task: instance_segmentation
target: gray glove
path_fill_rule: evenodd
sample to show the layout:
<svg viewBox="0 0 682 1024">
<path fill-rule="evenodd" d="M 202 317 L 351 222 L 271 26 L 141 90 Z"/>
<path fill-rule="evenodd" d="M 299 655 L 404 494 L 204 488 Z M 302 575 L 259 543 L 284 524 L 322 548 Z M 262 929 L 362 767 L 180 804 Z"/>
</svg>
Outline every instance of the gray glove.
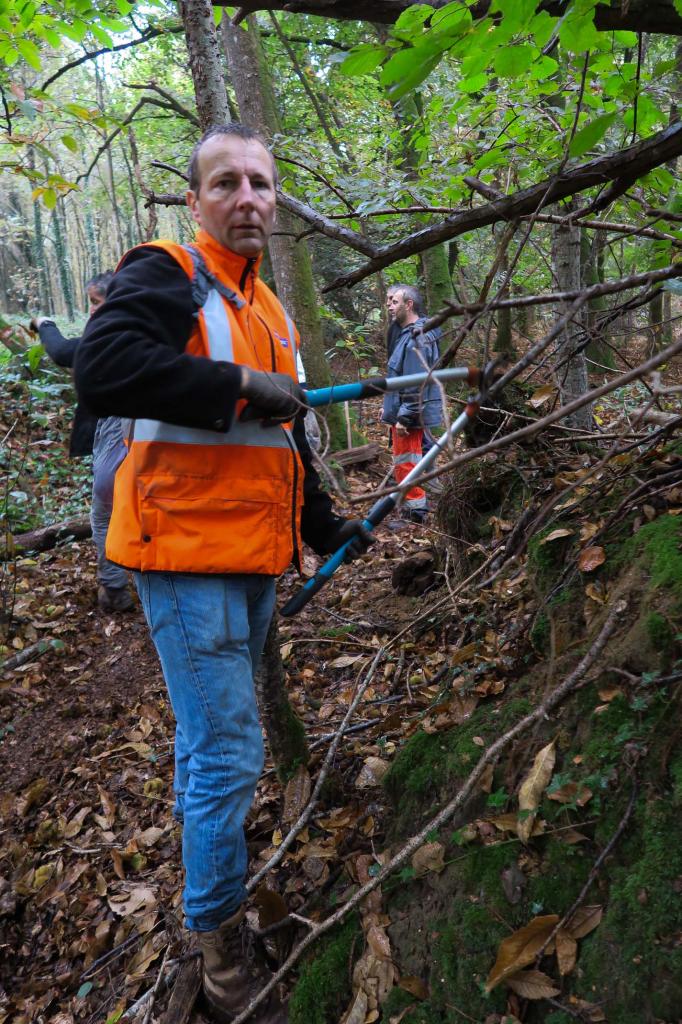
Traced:
<svg viewBox="0 0 682 1024">
<path fill-rule="evenodd" d="M 241 413 L 240 420 L 260 419 L 272 423 L 284 423 L 294 418 L 300 409 L 307 406 L 305 392 L 288 374 L 257 371 L 241 365 L 242 380 L 240 394 L 248 403 Z"/>
</svg>

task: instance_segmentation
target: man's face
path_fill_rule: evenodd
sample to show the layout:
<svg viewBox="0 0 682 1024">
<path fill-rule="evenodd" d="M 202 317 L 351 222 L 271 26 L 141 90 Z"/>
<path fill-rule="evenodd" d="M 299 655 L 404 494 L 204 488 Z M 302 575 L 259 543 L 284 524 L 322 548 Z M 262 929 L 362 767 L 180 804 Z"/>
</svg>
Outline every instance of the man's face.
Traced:
<svg viewBox="0 0 682 1024">
<path fill-rule="evenodd" d="M 227 135 L 210 137 L 199 151 L 200 188 L 196 193 L 191 190 L 187 192 L 187 202 L 195 221 L 217 241 L 234 252 L 245 257 L 255 257 L 264 249 L 272 232 L 276 202 L 272 157 L 260 142 Z"/>
<path fill-rule="evenodd" d="M 411 309 L 411 301 L 405 299 L 404 294 L 401 290 L 389 291 L 387 298 L 387 309 L 391 320 L 395 320 L 401 327 L 405 324 Z"/>
<path fill-rule="evenodd" d="M 105 302 L 105 294 L 93 286 L 87 287 L 87 295 L 89 306 L 89 316 L 92 316 L 95 311 Z"/>
</svg>

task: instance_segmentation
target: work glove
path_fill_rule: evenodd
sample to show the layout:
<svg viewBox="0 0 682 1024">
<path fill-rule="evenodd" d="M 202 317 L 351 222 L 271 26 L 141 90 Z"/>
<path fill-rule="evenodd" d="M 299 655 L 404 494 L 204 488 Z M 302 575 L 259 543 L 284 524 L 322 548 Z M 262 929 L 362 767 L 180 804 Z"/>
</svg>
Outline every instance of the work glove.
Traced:
<svg viewBox="0 0 682 1024">
<path fill-rule="evenodd" d="M 331 551 L 335 551 L 352 538 L 345 555 L 344 562 L 349 563 L 365 553 L 371 545 L 375 543 L 375 537 L 364 525 L 362 520 L 358 519 L 341 520 L 339 527 L 329 540 L 329 547 Z"/>
<path fill-rule="evenodd" d="M 262 419 L 266 424 L 281 424 L 293 419 L 301 408 L 307 406 L 305 393 L 295 380 L 286 374 L 273 372 L 262 372 L 243 366 L 241 370 L 242 378 L 240 395 L 248 401 L 240 416 L 241 420 Z"/>
</svg>

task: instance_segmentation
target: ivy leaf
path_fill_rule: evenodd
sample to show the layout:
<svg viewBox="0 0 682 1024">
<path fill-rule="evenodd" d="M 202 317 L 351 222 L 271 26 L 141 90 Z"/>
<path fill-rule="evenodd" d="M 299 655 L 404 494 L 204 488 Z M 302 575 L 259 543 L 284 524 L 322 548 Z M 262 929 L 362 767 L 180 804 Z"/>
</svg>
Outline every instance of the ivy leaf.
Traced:
<svg viewBox="0 0 682 1024">
<path fill-rule="evenodd" d="M 495 72 L 501 77 L 514 78 L 524 74 L 531 65 L 535 52 L 534 48 L 528 45 L 517 45 L 505 47 L 499 50 L 494 59 Z"/>
<path fill-rule="evenodd" d="M 569 146 L 569 152 L 572 157 L 579 157 L 595 146 L 603 137 L 618 115 L 615 111 L 596 118 L 577 131 Z"/>
</svg>

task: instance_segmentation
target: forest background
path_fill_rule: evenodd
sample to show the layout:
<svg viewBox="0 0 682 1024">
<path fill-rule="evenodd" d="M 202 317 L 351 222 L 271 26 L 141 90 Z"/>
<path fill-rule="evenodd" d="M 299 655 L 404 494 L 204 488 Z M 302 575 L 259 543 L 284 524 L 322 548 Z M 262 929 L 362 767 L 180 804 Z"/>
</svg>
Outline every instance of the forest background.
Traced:
<svg viewBox="0 0 682 1024">
<path fill-rule="evenodd" d="M 272 142 L 281 179 L 278 224 L 265 271 L 302 330 L 304 363 L 313 386 L 375 372 L 384 365 L 385 289 L 394 281 L 418 283 L 444 332 L 444 362 L 483 362 L 503 353 L 516 381 L 502 428 L 494 421 L 485 452 L 452 452 L 433 556 L 453 607 L 425 636 L 414 598 L 389 597 L 407 615 L 381 643 L 389 702 L 404 675 L 413 718 L 351 753 L 382 772 L 397 751 L 382 791 L 390 809 L 382 827 L 353 819 L 368 840 L 407 851 L 398 863 L 356 852 L 343 892 L 349 911 L 362 883 L 374 888 L 393 872 L 415 883 L 412 909 L 392 903 L 393 925 L 365 903 L 362 921 L 368 944 L 350 981 L 334 989 L 329 978 L 362 951 L 352 928 L 326 950 L 328 975 L 305 977 L 292 1003 L 299 1022 L 337 1020 L 350 999 L 347 1020 L 593 1020 L 678 1020 L 680 910 L 670 910 L 682 868 L 664 849 L 682 793 L 677 710 L 680 653 L 678 383 L 681 212 L 677 168 L 682 148 L 682 3 L 509 0 L 411 5 L 395 0 L 373 3 L 371 23 L 355 3 L 246 4 L 239 8 L 193 2 L 15 2 L 0 4 L 1 197 L 0 271 L 3 505 L 3 655 L 16 659 L 60 613 L 64 579 L 47 584 L 39 623 L 21 616 L 35 563 L 21 557 L 20 534 L 84 512 L 89 468 L 65 464 L 62 446 L 73 389 L 25 330 L 31 314 L 53 314 L 67 333 L 79 334 L 85 321 L 85 283 L 134 245 L 159 235 L 189 242 L 194 229 L 183 204 L 186 161 L 202 127 L 232 117 L 258 125 Z M 37 1012 L 119 1020 L 166 946 L 140 926 L 148 905 L 135 906 L 122 933 L 104 904 L 84 948 L 60 940 L 40 955 L 54 973 L 33 988 L 19 957 L 16 987 L 6 984 L 10 1019 L 29 1020 Z M 14 895 L 0 910 L 24 936 L 81 876 L 53 858 L 54 846 L 76 837 L 92 808 L 83 806 L 51 831 L 45 791 L 25 776 L 7 806 L 13 839 L 3 857 Z M 619 616 L 629 638 L 590 679 L 599 713 L 588 731 L 579 724 L 591 697 L 565 714 L 559 739 L 541 726 L 558 677 L 592 665 Z M 116 949 L 137 934 L 143 948 L 127 974 L 93 982 L 88 971 L 109 944 Z M 582 891 L 628 826 L 632 845 L 588 908 Z M 46 680 L 11 676 L 0 743 L 14 745 L 15 706 Z M 373 430 L 373 409 L 359 424 L 328 416 L 327 453 Z M 124 886 L 155 862 L 127 839 L 113 868 Z M 309 665 L 286 649 L 295 632 L 281 634 L 289 679 L 304 679 L 299 697 L 306 706 Z M 560 432 L 529 451 L 508 435 L 522 424 L 534 437 L 539 423 Z M 480 875 L 449 866 L 468 842 L 482 859 Z M 448 815 L 406 846 L 409 827 L 440 806 Z M 341 493 L 352 504 L 376 490 L 376 479 L 364 477 Z M 579 825 L 586 804 L 590 824 L 564 845 L 541 836 Z M 513 746 L 512 720 L 531 715 L 529 746 Z M 424 665 L 405 671 L 416 644 L 394 639 L 415 627 Z M 604 914 L 608 920 L 575 967 L 577 946 Z M 613 986 L 600 977 L 599 963 L 612 955 L 619 966 Z M 511 754 L 503 764 L 494 742 L 501 721 Z M 336 670 L 360 669 L 364 663 L 340 649 Z M 373 618 L 355 591 L 356 631 Z M 398 562 L 407 551 L 394 538 L 381 556 Z M 516 803 L 534 770 L 533 806 Z M 327 861 L 330 849 L 319 843 L 302 861 Z M 108 835 L 119 812 L 101 796 Z M 426 839 L 432 858 L 404 867 Z M 548 878 L 566 877 L 566 899 L 552 892 Z M 510 484 L 498 448 L 509 456 L 518 485 Z M 456 815 L 460 827 L 445 840 L 440 829 Z M 319 641 L 322 627 L 314 615 L 305 627 Z M 452 957 L 458 947 L 469 953 L 466 971 Z M 465 777 L 454 808 L 448 791 Z M 557 962 L 549 979 L 546 957 L 555 949 Z M 522 935 L 512 953 L 502 939 Z M 503 693 L 513 678 L 515 704 Z"/>
</svg>

